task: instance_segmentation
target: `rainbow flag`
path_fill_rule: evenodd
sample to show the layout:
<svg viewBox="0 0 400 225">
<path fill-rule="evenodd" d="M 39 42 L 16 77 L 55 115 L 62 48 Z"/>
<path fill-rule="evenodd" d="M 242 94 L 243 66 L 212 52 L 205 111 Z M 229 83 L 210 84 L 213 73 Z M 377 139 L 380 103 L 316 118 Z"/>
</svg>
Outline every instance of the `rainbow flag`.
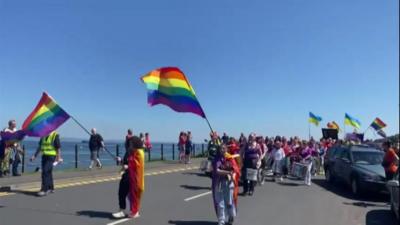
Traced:
<svg viewBox="0 0 400 225">
<path fill-rule="evenodd" d="M 322 118 L 319 116 L 317 116 L 311 112 L 309 112 L 309 120 L 307 120 L 311 123 L 316 124 L 314 125 L 318 126 L 320 121 L 322 121 Z"/>
<path fill-rule="evenodd" d="M 385 126 L 386 128 L 386 125 L 382 120 L 377 117 L 371 124 L 370 126 L 374 128 L 377 131 L 383 129 Z"/>
<path fill-rule="evenodd" d="M 71 117 L 48 95 L 48 94 L 44 92 L 39 102 L 33 111 L 23 123 L 22 128 L 28 136 L 41 137 L 46 136 L 55 130 L 67 120 Z"/>
<path fill-rule="evenodd" d="M 349 114 L 345 113 L 345 124 L 352 126 L 355 128 L 359 129 L 361 126 L 361 122 L 355 118 L 350 116 Z"/>
<path fill-rule="evenodd" d="M 168 106 L 172 109 L 177 112 L 190 112 L 198 115 L 204 118 L 206 118 L 205 114 L 196 97 L 194 90 L 188 81 L 184 74 L 179 68 L 173 67 L 165 67 L 158 69 L 154 70 L 149 73 L 140 79 L 145 83 L 148 90 L 148 105 L 153 106 L 159 104 L 163 104 Z"/>
</svg>

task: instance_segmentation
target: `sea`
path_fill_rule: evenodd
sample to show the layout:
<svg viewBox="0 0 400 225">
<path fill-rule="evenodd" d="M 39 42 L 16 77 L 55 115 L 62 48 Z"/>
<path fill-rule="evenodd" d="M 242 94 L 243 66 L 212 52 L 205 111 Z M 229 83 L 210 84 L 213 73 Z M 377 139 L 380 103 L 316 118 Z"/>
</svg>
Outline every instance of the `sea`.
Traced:
<svg viewBox="0 0 400 225">
<path fill-rule="evenodd" d="M 79 141 L 65 141 L 61 140 L 61 155 L 63 162 L 57 165 L 54 169 L 61 170 L 74 169 L 76 165 L 75 149 L 77 149 L 77 164 L 78 168 L 88 168 L 90 164 L 90 151 L 87 142 Z M 145 153 L 145 157 L 148 162 L 150 156 L 150 161 L 161 160 L 161 148 L 163 148 L 163 160 L 173 160 L 173 154 L 176 161 L 179 154 L 177 145 L 174 143 L 161 143 L 157 142 L 152 144 L 152 148 L 151 151 Z M 105 143 L 105 146 L 108 151 L 100 151 L 99 157 L 103 165 L 106 166 L 116 165 L 116 162 L 114 158 L 117 154 L 117 148 L 119 149 L 118 154 L 122 159 L 125 152 L 124 144 L 123 141 L 113 141 Z M 25 172 L 32 172 L 41 167 L 41 160 L 39 155 L 37 159 L 32 162 L 29 160 L 38 147 L 38 141 L 26 140 L 21 143 L 21 145 L 25 150 L 25 160 L 24 168 Z M 205 148 L 204 144 L 194 144 L 194 149 L 192 153 L 196 156 L 202 154 L 202 149 Z M 174 148 L 174 154 L 172 153 Z M 21 171 L 21 164 L 20 169 Z"/>
</svg>

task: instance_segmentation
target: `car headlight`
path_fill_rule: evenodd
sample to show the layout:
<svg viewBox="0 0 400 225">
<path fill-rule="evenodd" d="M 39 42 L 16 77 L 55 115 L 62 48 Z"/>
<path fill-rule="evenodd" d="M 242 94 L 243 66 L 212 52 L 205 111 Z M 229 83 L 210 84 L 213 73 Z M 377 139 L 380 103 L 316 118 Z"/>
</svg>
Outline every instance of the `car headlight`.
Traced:
<svg viewBox="0 0 400 225">
<path fill-rule="evenodd" d="M 379 182 L 383 180 L 379 177 L 381 176 L 370 174 L 362 174 L 362 176 L 363 180 L 371 182 Z"/>
</svg>

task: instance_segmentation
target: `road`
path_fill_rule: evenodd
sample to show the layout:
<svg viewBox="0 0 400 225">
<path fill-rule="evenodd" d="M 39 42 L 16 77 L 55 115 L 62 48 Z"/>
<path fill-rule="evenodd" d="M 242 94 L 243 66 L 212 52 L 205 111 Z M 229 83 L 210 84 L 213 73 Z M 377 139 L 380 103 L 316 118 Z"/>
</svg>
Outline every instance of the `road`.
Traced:
<svg viewBox="0 0 400 225">
<path fill-rule="evenodd" d="M 212 205 L 212 199 L 210 193 L 210 179 L 199 174 L 197 170 L 184 171 L 146 176 L 146 189 L 143 199 L 141 217 L 137 219 L 121 220 L 115 220 L 110 217 L 112 212 L 118 210 L 117 197 L 118 181 L 113 181 L 82 185 L 60 189 L 53 194 L 42 198 L 34 196 L 32 192 L 21 192 L 13 195 L 0 197 L 0 225 L 92 225 L 114 225 L 118 224 L 157 225 L 171 224 L 180 225 L 215 225 L 216 218 Z M 339 188 L 328 185 L 321 179 L 315 179 L 311 187 L 303 186 L 300 181 L 287 179 L 282 184 L 267 182 L 262 186 L 258 186 L 253 196 L 239 197 L 238 215 L 234 224 L 247 225 L 292 225 L 387 225 L 396 224 L 387 204 L 385 203 L 387 196 L 379 196 L 361 200 L 352 198 L 346 188 Z"/>
</svg>

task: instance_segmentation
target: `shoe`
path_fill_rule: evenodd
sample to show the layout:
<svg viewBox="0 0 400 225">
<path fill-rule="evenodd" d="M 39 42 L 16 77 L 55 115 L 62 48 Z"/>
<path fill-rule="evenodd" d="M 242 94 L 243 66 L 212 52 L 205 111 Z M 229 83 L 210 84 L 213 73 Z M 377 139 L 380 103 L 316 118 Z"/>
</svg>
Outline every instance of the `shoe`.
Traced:
<svg viewBox="0 0 400 225">
<path fill-rule="evenodd" d="M 228 223 L 226 224 L 231 225 L 234 223 L 234 217 L 231 216 L 230 218 L 229 216 Z"/>
<path fill-rule="evenodd" d="M 18 174 L 13 174 L 13 176 L 21 176 L 21 174 L 17 173 Z"/>
<path fill-rule="evenodd" d="M 52 194 L 55 193 L 55 190 L 53 189 L 51 190 L 50 190 L 47 192 Z"/>
<path fill-rule="evenodd" d="M 279 180 L 281 182 L 283 182 L 283 178 L 281 176 Z"/>
<path fill-rule="evenodd" d="M 139 212 L 137 212 L 137 213 L 133 215 L 131 214 L 130 213 L 129 218 L 135 218 L 133 219 L 138 218 L 140 217 L 140 216 Z"/>
<path fill-rule="evenodd" d="M 123 218 L 127 216 L 125 215 L 124 211 L 118 211 L 120 212 L 113 213 L 112 216 L 117 219 Z"/>
<path fill-rule="evenodd" d="M 250 196 L 254 195 L 253 194 L 253 192 L 251 191 L 247 194 Z"/>
<path fill-rule="evenodd" d="M 43 191 L 39 191 L 37 194 L 38 197 L 42 197 L 47 195 L 47 192 Z"/>
</svg>

